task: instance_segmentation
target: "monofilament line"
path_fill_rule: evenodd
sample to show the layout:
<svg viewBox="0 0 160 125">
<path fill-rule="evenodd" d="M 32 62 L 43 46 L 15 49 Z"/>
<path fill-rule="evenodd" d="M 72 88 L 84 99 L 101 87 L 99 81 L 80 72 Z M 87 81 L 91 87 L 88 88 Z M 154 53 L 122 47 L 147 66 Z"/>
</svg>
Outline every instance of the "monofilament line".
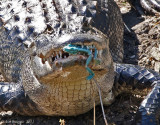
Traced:
<svg viewBox="0 0 160 125">
<path fill-rule="evenodd" d="M 105 120 L 105 125 L 108 125 L 107 120 L 105 114 L 102 100 L 101 91 L 100 87 L 96 80 L 93 78 L 94 82 L 95 82 L 98 89 L 100 100 L 102 110 L 103 114 L 104 122 Z"/>
<path fill-rule="evenodd" d="M 94 101 L 94 125 L 96 125 L 96 121 L 95 123 L 96 120 L 95 111 L 95 99 Z"/>
</svg>

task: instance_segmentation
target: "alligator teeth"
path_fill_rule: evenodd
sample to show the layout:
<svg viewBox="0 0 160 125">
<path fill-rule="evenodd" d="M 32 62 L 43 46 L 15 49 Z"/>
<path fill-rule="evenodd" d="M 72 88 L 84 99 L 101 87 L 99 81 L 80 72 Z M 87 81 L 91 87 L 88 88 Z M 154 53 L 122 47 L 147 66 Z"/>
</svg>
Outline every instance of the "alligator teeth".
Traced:
<svg viewBox="0 0 160 125">
<path fill-rule="evenodd" d="M 62 58 L 62 52 L 60 51 L 59 50 L 60 58 Z"/>
<path fill-rule="evenodd" d="M 49 61 L 52 62 L 52 57 L 51 58 L 50 56 Z"/>
<path fill-rule="evenodd" d="M 65 54 L 64 58 L 67 58 Z"/>
<path fill-rule="evenodd" d="M 98 55 L 99 51 L 97 49 L 97 59 L 98 57 L 99 53 Z"/>
<path fill-rule="evenodd" d="M 50 56 L 48 59 L 47 57 L 47 61 L 50 65 L 52 62 L 52 58 Z"/>
<path fill-rule="evenodd" d="M 52 57 L 54 57 L 55 53 L 54 51 Z"/>
<path fill-rule="evenodd" d="M 59 58 L 59 56 L 57 52 L 56 51 L 56 56 L 58 60 Z"/>
<path fill-rule="evenodd" d="M 98 54 L 100 55 L 98 56 L 102 56 L 102 50 L 99 50 Z"/>
<path fill-rule="evenodd" d="M 42 58 L 41 62 L 42 60 L 42 64 L 45 64 L 46 59 L 44 58 Z"/>
</svg>

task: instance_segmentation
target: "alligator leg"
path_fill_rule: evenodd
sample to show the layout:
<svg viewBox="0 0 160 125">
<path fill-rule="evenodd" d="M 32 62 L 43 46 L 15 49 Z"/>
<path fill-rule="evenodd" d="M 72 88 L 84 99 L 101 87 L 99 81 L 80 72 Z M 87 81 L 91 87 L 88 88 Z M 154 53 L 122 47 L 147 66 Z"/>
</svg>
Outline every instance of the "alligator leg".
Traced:
<svg viewBox="0 0 160 125">
<path fill-rule="evenodd" d="M 116 77 L 116 81 L 113 88 L 118 89 L 116 90 L 120 91 L 118 86 L 125 86 L 126 89 L 128 85 L 130 90 L 127 91 L 135 91 L 137 88 L 139 91 L 139 93 L 142 93 L 142 89 L 149 88 L 153 89 L 151 91 L 145 98 L 142 102 L 139 108 L 139 110 L 137 114 L 137 120 L 140 120 L 141 124 L 142 125 L 156 125 L 158 124 L 158 120 L 157 117 L 159 116 L 158 114 L 160 110 L 160 75 L 156 72 L 152 70 L 148 70 L 144 68 L 142 68 L 138 66 L 129 65 L 125 64 L 115 64 Z"/>
<path fill-rule="evenodd" d="M 160 1 L 158 0 L 128 0 L 132 7 L 133 7 L 138 11 L 140 15 L 144 15 L 144 14 L 143 10 L 149 14 L 153 14 L 151 15 L 156 14 L 160 14 Z"/>
<path fill-rule="evenodd" d="M 19 113 L 17 114 L 26 115 L 37 115 L 41 113 L 37 110 L 36 106 L 37 107 L 34 103 L 34 102 L 31 101 L 27 95 L 25 95 L 24 91 L 21 85 L 20 84 L 12 83 L 6 83 L 0 82 L 0 111 L 11 111 Z"/>
</svg>

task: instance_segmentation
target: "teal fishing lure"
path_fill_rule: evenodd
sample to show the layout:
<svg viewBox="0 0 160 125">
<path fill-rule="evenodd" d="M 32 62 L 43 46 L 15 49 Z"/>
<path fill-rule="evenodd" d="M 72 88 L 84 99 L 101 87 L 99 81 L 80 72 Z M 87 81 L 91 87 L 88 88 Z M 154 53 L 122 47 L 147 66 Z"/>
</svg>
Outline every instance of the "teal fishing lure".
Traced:
<svg viewBox="0 0 160 125">
<path fill-rule="evenodd" d="M 89 72 L 89 76 L 87 76 L 87 80 L 91 80 L 94 76 L 95 74 L 94 73 L 88 66 L 91 61 L 93 57 L 93 55 L 90 49 L 94 49 L 94 59 L 98 64 L 99 62 L 97 59 L 97 49 L 96 48 L 92 46 L 93 47 L 85 47 L 87 46 L 82 47 L 77 45 L 69 44 L 63 47 L 63 51 L 67 52 L 71 54 L 79 54 L 77 53 L 82 52 L 88 54 L 89 56 L 87 59 L 85 66 L 87 71 Z"/>
</svg>

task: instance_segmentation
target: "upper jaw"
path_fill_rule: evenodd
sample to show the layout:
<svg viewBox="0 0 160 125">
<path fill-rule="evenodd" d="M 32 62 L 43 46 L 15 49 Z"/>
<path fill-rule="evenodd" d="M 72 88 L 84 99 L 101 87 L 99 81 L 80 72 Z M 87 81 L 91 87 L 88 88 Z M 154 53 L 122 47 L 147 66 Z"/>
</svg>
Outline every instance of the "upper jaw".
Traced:
<svg viewBox="0 0 160 125">
<path fill-rule="evenodd" d="M 79 34 L 73 35 L 68 34 L 64 35 L 59 38 L 58 37 L 57 43 L 63 46 L 65 45 L 63 44 L 77 44 L 84 45 L 82 44 L 87 45 L 92 45 L 94 41 L 94 44 L 97 48 L 99 50 L 104 48 L 104 45 L 103 47 L 106 38 L 101 36 L 101 35 L 98 36 L 90 34 Z"/>
<path fill-rule="evenodd" d="M 74 44 L 88 46 L 94 45 L 98 51 L 99 50 L 105 49 L 108 43 L 106 41 L 108 40 L 104 37 L 101 37 L 89 34 L 79 34 L 73 35 L 67 34 L 65 35 L 64 35 L 58 38 L 54 41 L 49 44 L 48 45 L 38 49 L 36 52 L 37 55 L 41 57 L 45 57 L 48 58 L 55 50 L 55 52 L 57 51 L 59 52 L 65 45 L 70 44 Z"/>
</svg>

